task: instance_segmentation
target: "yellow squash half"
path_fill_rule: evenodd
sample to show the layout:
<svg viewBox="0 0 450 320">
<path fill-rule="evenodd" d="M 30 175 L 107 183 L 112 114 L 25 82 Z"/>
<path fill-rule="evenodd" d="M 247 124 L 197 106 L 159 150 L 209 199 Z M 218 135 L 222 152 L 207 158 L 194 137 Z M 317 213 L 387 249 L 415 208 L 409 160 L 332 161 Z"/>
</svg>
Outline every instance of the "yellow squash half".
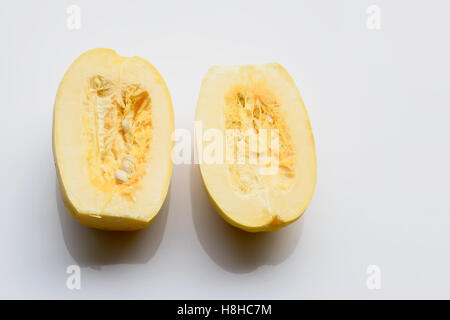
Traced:
<svg viewBox="0 0 450 320">
<path fill-rule="evenodd" d="M 200 164 L 201 175 L 206 189 L 217 210 L 231 224 L 247 231 L 269 231 L 278 229 L 298 219 L 305 210 L 312 198 L 316 182 L 316 157 L 312 132 L 304 104 L 294 82 L 285 69 L 277 63 L 263 65 L 222 67 L 212 67 L 203 80 L 196 113 L 196 143 Z M 221 135 L 224 141 L 212 152 L 211 142 L 217 142 Z M 223 161 L 217 156 L 221 152 Z"/>
<path fill-rule="evenodd" d="M 60 84 L 54 107 L 53 132 L 53 152 L 62 196 L 65 204 L 74 218 L 86 226 L 108 230 L 134 230 L 143 228 L 150 224 L 162 206 L 168 190 L 172 168 L 171 153 L 173 145 L 171 135 L 174 129 L 173 109 L 169 92 L 164 80 L 155 68 L 144 59 L 137 57 L 120 57 L 115 51 L 108 49 L 93 49 L 83 54 L 75 60 L 66 73 Z"/>
</svg>

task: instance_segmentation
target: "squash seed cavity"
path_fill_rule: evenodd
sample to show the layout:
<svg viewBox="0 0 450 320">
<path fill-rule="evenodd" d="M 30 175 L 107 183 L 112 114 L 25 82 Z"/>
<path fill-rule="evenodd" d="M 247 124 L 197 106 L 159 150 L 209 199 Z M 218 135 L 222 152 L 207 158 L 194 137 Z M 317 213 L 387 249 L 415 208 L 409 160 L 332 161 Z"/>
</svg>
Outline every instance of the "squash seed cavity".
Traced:
<svg viewBox="0 0 450 320">
<path fill-rule="evenodd" d="M 225 126 L 227 130 L 232 129 L 238 133 L 237 140 L 245 140 L 245 160 L 244 164 L 235 162 L 228 164 L 229 175 L 231 179 L 231 183 L 235 191 L 242 196 L 248 196 L 260 194 L 267 200 L 267 193 L 275 189 L 283 191 L 289 190 L 294 183 L 295 169 L 295 152 L 288 129 L 280 112 L 280 106 L 274 94 L 262 83 L 252 83 L 245 85 L 237 85 L 226 94 L 224 111 L 225 119 Z M 278 157 L 278 169 L 273 175 L 261 175 L 261 166 L 268 166 L 261 159 L 262 155 L 269 158 Z M 259 134 L 264 129 L 268 140 L 265 150 L 261 145 L 257 146 L 249 139 L 248 132 Z M 270 140 L 272 130 L 278 130 L 278 150 L 272 150 Z M 252 152 L 257 152 L 257 162 L 253 163 L 249 160 Z M 238 151 L 238 144 L 234 142 L 235 156 Z"/>
<path fill-rule="evenodd" d="M 101 190 L 107 192 L 118 192 L 133 199 L 132 192 L 138 188 L 145 173 L 145 164 L 147 155 L 149 151 L 152 134 L 151 103 L 149 93 L 138 84 L 125 84 L 112 81 L 100 75 L 90 78 L 86 89 L 85 112 L 83 117 L 84 131 L 87 138 L 87 157 L 90 181 Z"/>
</svg>

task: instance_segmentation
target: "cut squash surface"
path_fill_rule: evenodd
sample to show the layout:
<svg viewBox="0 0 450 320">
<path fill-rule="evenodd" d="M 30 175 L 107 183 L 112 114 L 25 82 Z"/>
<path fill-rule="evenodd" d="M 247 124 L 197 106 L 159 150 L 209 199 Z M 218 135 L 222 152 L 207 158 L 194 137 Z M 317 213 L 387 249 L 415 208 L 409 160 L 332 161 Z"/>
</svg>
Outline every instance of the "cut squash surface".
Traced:
<svg viewBox="0 0 450 320">
<path fill-rule="evenodd" d="M 203 80 L 196 113 L 196 121 L 201 125 L 202 133 L 196 132 L 196 138 L 201 174 L 205 187 L 215 207 L 228 222 L 246 231 L 264 231 L 275 230 L 299 218 L 305 210 L 313 196 L 316 180 L 316 158 L 312 131 L 302 99 L 291 77 L 279 64 L 272 63 L 264 65 L 221 67 L 212 67 Z M 201 136 L 209 130 L 219 130 L 224 135 L 223 152 L 223 162 L 206 161 L 204 152 L 209 148 L 206 140 Z"/>
<path fill-rule="evenodd" d="M 54 157 L 63 199 L 75 219 L 88 226 L 108 230 L 133 230 L 145 227 L 153 220 L 163 203 L 167 193 L 172 169 L 171 152 L 173 145 L 171 135 L 174 129 L 174 123 L 171 99 L 166 85 L 159 73 L 150 63 L 139 57 L 126 58 L 118 55 L 111 49 L 93 49 L 83 54 L 72 64 L 61 82 L 55 102 L 53 126 L 53 145 Z"/>
</svg>

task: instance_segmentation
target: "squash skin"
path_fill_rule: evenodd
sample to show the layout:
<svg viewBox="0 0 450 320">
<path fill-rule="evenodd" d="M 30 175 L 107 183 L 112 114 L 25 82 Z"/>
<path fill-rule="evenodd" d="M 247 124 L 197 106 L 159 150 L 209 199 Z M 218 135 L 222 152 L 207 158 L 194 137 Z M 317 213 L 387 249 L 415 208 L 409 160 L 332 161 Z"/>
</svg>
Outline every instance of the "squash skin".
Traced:
<svg viewBox="0 0 450 320">
<path fill-rule="evenodd" d="M 86 51 L 73 61 L 71 65 L 67 70 L 60 83 L 56 96 L 53 110 L 52 133 L 52 146 L 53 156 L 61 197 L 65 206 L 72 217 L 83 225 L 89 227 L 102 230 L 115 231 L 133 231 L 143 229 L 150 225 L 154 220 L 163 205 L 168 193 L 173 166 L 173 164 L 170 157 L 168 173 L 164 184 L 163 193 L 163 200 L 158 208 L 153 208 L 156 212 L 150 220 L 146 221 L 125 217 L 120 217 L 108 215 L 103 213 L 95 216 L 90 213 L 79 211 L 73 204 L 68 194 L 67 189 L 63 182 L 61 174 L 61 169 L 59 165 L 56 153 L 58 136 L 56 130 L 56 105 L 61 94 L 61 88 L 72 66 L 76 64 L 81 59 L 88 55 L 94 54 L 97 52 L 103 52 L 107 51 L 116 55 L 118 59 L 126 59 L 126 57 L 119 56 L 114 50 L 105 48 L 97 48 Z M 146 64 L 158 78 L 158 82 L 162 83 L 165 90 L 165 94 L 170 107 L 170 126 L 172 133 L 174 130 L 174 118 L 173 105 L 169 90 L 162 76 L 152 64 L 143 58 L 134 56 L 133 58 L 140 60 Z M 171 139 L 170 154 L 171 154 L 175 143 Z"/>
<path fill-rule="evenodd" d="M 272 63 L 270 64 L 279 70 L 281 75 L 289 82 L 293 85 L 298 101 L 301 102 L 302 107 L 305 111 L 307 129 L 311 134 L 309 138 L 312 146 L 314 165 L 312 169 L 313 183 L 310 194 L 306 198 L 306 204 L 301 208 L 298 211 L 294 218 L 284 220 L 280 219 L 276 216 L 268 223 L 255 226 L 247 225 L 238 221 L 222 210 L 209 191 L 201 168 L 201 164 L 199 164 L 199 170 L 203 185 L 208 197 L 216 210 L 223 219 L 235 227 L 247 232 L 255 233 L 256 232 L 263 232 L 276 231 L 298 220 L 302 217 L 313 197 L 317 181 L 317 160 L 315 143 L 309 118 L 306 112 L 306 108 L 302 98 L 300 92 L 293 79 L 284 67 L 277 63 Z M 211 70 L 216 67 L 212 67 Z"/>
<path fill-rule="evenodd" d="M 205 183 L 204 178 L 199 167 L 200 174 L 205 191 L 210 201 L 215 209 L 224 220 L 235 227 L 247 232 L 255 233 L 259 232 L 276 231 L 296 221 L 301 218 L 306 210 L 307 206 L 300 210 L 297 217 L 293 219 L 284 221 L 276 219 L 273 219 L 272 222 L 264 225 L 253 227 L 255 226 L 249 226 L 241 223 L 233 219 L 222 210 L 214 199 L 211 195 Z M 308 204 L 312 199 L 312 195 L 310 200 L 309 198 Z"/>
</svg>

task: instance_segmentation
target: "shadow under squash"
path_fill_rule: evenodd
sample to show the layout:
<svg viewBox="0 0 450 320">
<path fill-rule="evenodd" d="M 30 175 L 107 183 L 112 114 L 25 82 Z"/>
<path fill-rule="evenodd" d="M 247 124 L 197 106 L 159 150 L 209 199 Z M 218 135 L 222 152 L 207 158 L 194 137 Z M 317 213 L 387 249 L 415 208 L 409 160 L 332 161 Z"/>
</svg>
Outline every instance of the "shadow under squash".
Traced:
<svg viewBox="0 0 450 320">
<path fill-rule="evenodd" d="M 224 269 L 230 272 L 237 273 L 247 273 L 252 271 L 263 265 L 275 265 L 279 264 L 289 257 L 296 247 L 301 235 L 302 223 L 302 219 L 274 232 L 266 232 L 252 233 L 241 230 L 231 225 L 222 218 L 212 205 L 204 188 L 198 165 L 191 165 L 190 179 L 192 212 L 194 225 L 201 245 L 212 260 Z"/>
<path fill-rule="evenodd" d="M 56 197 L 58 212 L 64 240 L 67 248 L 74 260 L 82 267 L 90 267 L 96 269 L 100 269 L 103 265 L 122 264 L 144 264 L 155 254 L 162 240 L 167 220 L 170 196 L 170 188 L 162 207 L 152 223 L 146 228 L 141 230 L 124 232 L 118 231 L 104 231 L 91 228 L 82 225 L 72 217 L 66 208 L 62 200 L 57 179 L 56 180 Z"/>
</svg>

